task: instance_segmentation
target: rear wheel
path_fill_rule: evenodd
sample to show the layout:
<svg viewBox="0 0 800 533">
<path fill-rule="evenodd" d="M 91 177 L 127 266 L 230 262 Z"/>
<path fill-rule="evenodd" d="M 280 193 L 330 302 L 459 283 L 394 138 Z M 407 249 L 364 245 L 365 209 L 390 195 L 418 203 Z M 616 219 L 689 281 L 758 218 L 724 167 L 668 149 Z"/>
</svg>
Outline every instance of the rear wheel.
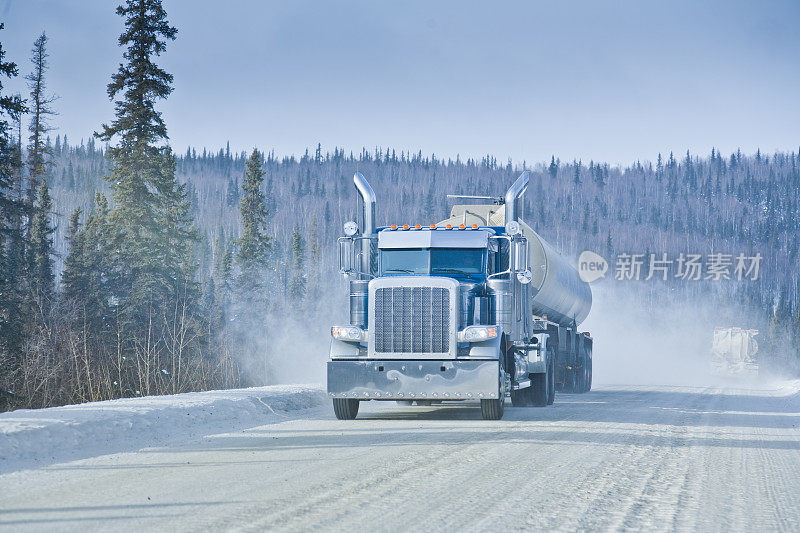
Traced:
<svg viewBox="0 0 800 533">
<path fill-rule="evenodd" d="M 359 408 L 359 400 L 355 399 L 337 398 L 333 398 L 333 404 L 334 412 L 338 420 L 351 420 L 356 418 Z"/>
<path fill-rule="evenodd" d="M 574 368 L 568 368 L 566 371 L 565 385 L 563 391 L 567 393 L 571 393 L 580 392 L 580 378 L 578 370 Z"/>
<path fill-rule="evenodd" d="M 551 405 L 554 403 L 555 395 L 555 354 L 553 351 L 550 361 L 550 368 L 548 373 L 549 379 L 548 392 L 547 405 Z"/>
<path fill-rule="evenodd" d="M 591 345 L 586 345 L 582 351 L 581 364 L 581 369 L 578 386 L 579 392 L 584 393 L 591 390 L 592 378 L 592 368 Z"/>
<path fill-rule="evenodd" d="M 586 375 L 587 375 L 585 388 L 585 392 L 590 391 L 592 386 L 592 359 L 587 357 L 586 368 Z"/>
<path fill-rule="evenodd" d="M 586 371 L 585 362 L 581 362 L 581 366 L 580 369 L 576 370 L 575 385 L 575 393 L 581 393 L 586 392 Z"/>
<path fill-rule="evenodd" d="M 532 405 L 538 407 L 542 407 L 547 405 L 548 397 L 548 378 L 547 373 L 538 373 L 532 375 L 532 389 L 531 393 Z"/>
</svg>

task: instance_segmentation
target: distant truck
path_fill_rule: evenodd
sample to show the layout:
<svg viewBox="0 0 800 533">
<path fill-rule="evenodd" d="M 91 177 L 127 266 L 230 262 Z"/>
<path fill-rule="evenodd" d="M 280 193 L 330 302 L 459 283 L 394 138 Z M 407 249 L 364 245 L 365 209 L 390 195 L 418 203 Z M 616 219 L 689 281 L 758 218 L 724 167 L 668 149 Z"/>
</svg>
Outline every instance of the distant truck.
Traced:
<svg viewBox="0 0 800 533">
<path fill-rule="evenodd" d="M 726 377 L 754 377 L 758 375 L 759 367 L 754 358 L 758 350 L 758 345 L 754 337 L 758 334 L 758 330 L 751 330 L 734 327 L 716 327 L 714 333 L 711 354 L 711 374 Z"/>
<path fill-rule="evenodd" d="M 338 239 L 339 270 L 350 278 L 350 323 L 333 327 L 329 361 L 327 367 L 327 391 L 338 419 L 354 419 L 361 401 L 376 400 L 425 405 L 447 401 L 479 400 L 483 419 L 501 419 L 507 396 L 515 406 L 545 406 L 553 403 L 556 389 L 577 393 L 590 391 L 592 380 L 592 337 L 576 328 L 588 315 L 591 305 L 591 290 L 574 268 L 522 220 L 523 197 L 530 175 L 524 171 L 503 197 L 458 197 L 483 204 L 454 205 L 449 219 L 433 224 L 406 223 L 377 228 L 375 221 L 376 196 L 360 172 L 353 177 L 363 207 L 361 225 L 354 222 L 345 223 L 345 237 Z"/>
</svg>

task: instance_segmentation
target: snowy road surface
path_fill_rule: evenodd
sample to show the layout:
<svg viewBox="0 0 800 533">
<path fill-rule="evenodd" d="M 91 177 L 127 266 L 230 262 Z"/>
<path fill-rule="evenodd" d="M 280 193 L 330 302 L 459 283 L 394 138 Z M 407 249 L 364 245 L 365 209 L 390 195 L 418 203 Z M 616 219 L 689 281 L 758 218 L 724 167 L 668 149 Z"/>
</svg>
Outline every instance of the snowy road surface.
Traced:
<svg viewBox="0 0 800 533">
<path fill-rule="evenodd" d="M 546 408 L 508 408 L 502 422 L 483 421 L 476 406 L 404 407 L 393 404 L 364 403 L 357 421 L 336 421 L 329 406 L 274 413 L 267 422 L 203 435 L 202 426 L 192 438 L 167 440 L 156 446 L 7 472 L 0 477 L 0 529 L 13 530 L 307 530 L 455 530 L 482 531 L 498 529 L 617 530 L 800 530 L 800 399 L 796 387 L 763 386 L 759 389 L 664 387 L 604 387 L 584 395 L 559 394 L 554 406 Z"/>
</svg>

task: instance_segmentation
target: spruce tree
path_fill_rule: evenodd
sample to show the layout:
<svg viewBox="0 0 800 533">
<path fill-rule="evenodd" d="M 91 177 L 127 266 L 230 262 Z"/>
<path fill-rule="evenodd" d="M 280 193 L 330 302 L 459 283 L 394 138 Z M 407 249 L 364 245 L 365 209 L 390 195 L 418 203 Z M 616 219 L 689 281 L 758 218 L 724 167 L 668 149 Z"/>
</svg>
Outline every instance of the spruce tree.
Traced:
<svg viewBox="0 0 800 533">
<path fill-rule="evenodd" d="M 298 302 L 302 301 L 306 293 L 306 277 L 304 269 L 305 249 L 305 242 L 297 226 L 295 226 L 290 243 L 292 258 L 291 268 L 292 272 L 289 287 L 289 293 Z"/>
<path fill-rule="evenodd" d="M 548 171 L 551 178 L 551 179 L 555 179 L 557 175 L 558 171 L 558 166 L 553 155 L 552 157 L 551 155 L 551 161 L 548 167 Z"/>
<path fill-rule="evenodd" d="M 43 179 L 39 185 L 34 214 L 31 226 L 30 253 L 33 270 L 30 274 L 31 287 L 35 303 L 42 314 L 46 315 L 52 302 L 54 294 L 53 251 L 53 234 L 55 230 L 51 225 L 50 218 L 52 203 L 47 182 Z"/>
<path fill-rule="evenodd" d="M 21 114 L 27 111 L 24 101 L 18 96 L 5 95 L 2 91 L 4 78 L 15 78 L 18 74 L 17 64 L 5 60 L 5 51 L 0 43 L 0 373 L 4 376 L 12 376 L 18 366 L 22 341 L 22 329 L 24 322 L 21 311 L 21 288 L 25 242 L 21 231 L 20 222 L 24 213 L 24 205 L 18 193 L 21 170 L 20 152 L 11 139 L 10 122 L 19 121 Z M 3 382 L 0 386 L 11 386 L 11 383 Z M 0 31 L 5 26 L 0 22 Z"/>
<path fill-rule="evenodd" d="M 62 297 L 68 307 L 76 310 L 75 322 L 81 330 L 85 331 L 90 339 L 100 339 L 110 329 L 112 314 L 108 306 L 112 296 L 108 284 L 114 273 L 110 259 L 104 251 L 109 248 L 109 211 L 107 199 L 99 193 L 95 196 L 94 211 L 89 214 L 83 227 L 80 227 L 80 210 L 76 209 L 71 215 L 68 233 L 68 252 L 61 277 Z"/>
<path fill-rule="evenodd" d="M 112 163 L 112 170 L 106 178 L 111 184 L 115 206 L 109 215 L 110 245 L 106 252 L 113 263 L 110 288 L 124 320 L 134 327 L 134 332 L 144 334 L 154 311 L 166 313 L 180 295 L 186 295 L 190 285 L 194 294 L 192 246 L 196 238 L 189 215 L 189 206 L 185 186 L 179 185 L 175 177 L 175 159 L 169 147 L 164 145 L 168 139 L 166 126 L 160 113 L 155 108 L 156 101 L 167 98 L 172 91 L 173 76 L 162 69 L 153 60 L 166 50 L 166 41 L 175 39 L 177 30 L 169 24 L 160 0 L 126 0 L 125 4 L 117 8 L 117 14 L 125 18 L 125 30 L 119 38 L 119 45 L 126 47 L 123 57 L 126 61 L 113 76 L 107 92 L 115 104 L 115 119 L 95 136 L 106 142 L 118 141 L 106 151 Z"/>
<path fill-rule="evenodd" d="M 52 162 L 52 150 L 47 133 L 53 129 L 47 118 L 56 114 L 50 106 L 55 101 L 55 97 L 47 95 L 45 75 L 47 68 L 47 37 L 44 32 L 35 40 L 31 55 L 32 71 L 26 78 L 30 92 L 30 106 L 31 118 L 29 127 L 28 162 L 28 200 L 30 212 L 28 232 L 29 250 L 27 255 L 28 281 L 30 292 L 30 303 L 35 309 L 37 314 L 43 316 L 47 314 L 54 295 L 53 252 L 53 229 L 50 223 L 52 203 L 46 178 Z"/>
<path fill-rule="evenodd" d="M 268 213 L 265 196 L 261 189 L 265 174 L 263 158 L 256 148 L 247 160 L 243 188 L 244 193 L 240 202 L 240 212 L 242 231 L 240 238 L 236 241 L 236 264 L 239 270 L 236 282 L 237 290 L 241 298 L 258 300 L 266 298 L 265 291 L 266 273 L 270 250 L 270 238 L 267 232 L 267 225 Z"/>
<path fill-rule="evenodd" d="M 56 98 L 46 94 L 46 75 L 48 54 L 46 49 L 48 38 L 44 32 L 35 40 L 31 55 L 31 62 L 33 66 L 33 71 L 25 77 L 30 91 L 30 107 L 31 119 L 29 127 L 28 162 L 27 160 L 29 179 L 28 196 L 30 204 L 34 204 L 39 191 L 40 182 L 45 178 L 49 165 L 51 165 L 52 149 L 46 142 L 47 133 L 53 129 L 49 123 L 48 118 L 56 114 L 51 107 Z"/>
<path fill-rule="evenodd" d="M 83 252 L 82 240 L 86 237 L 80 230 L 80 224 L 81 208 L 76 208 L 70 216 L 66 237 L 68 252 L 64 262 L 64 269 L 61 276 L 61 281 L 62 293 L 65 300 L 74 301 L 77 297 L 85 288 L 81 282 L 83 273 L 82 263 L 84 250 Z"/>
</svg>

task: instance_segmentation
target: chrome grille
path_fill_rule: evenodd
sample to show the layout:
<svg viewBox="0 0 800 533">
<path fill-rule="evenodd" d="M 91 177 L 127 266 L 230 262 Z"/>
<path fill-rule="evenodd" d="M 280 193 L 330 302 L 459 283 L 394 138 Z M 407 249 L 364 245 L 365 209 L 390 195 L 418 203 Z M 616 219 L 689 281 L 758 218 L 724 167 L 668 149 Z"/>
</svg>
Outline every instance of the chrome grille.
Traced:
<svg viewBox="0 0 800 533">
<path fill-rule="evenodd" d="M 374 313 L 375 353 L 447 353 L 450 348 L 449 344 L 450 318 L 450 289 L 437 287 L 388 287 L 375 289 Z"/>
</svg>

